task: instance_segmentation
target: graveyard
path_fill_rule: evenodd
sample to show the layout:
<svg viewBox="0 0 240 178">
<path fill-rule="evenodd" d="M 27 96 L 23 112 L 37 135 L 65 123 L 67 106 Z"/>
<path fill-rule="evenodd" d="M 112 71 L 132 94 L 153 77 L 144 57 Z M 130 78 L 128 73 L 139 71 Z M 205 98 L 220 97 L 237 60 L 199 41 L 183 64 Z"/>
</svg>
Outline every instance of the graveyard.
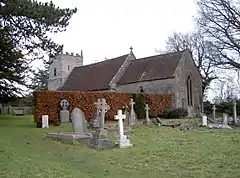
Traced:
<svg viewBox="0 0 240 178">
<path fill-rule="evenodd" d="M 131 134 L 128 134 L 132 146 L 127 148 L 118 148 L 102 150 L 90 149 L 85 142 L 79 142 L 76 144 L 67 144 L 53 140 L 44 136 L 48 133 L 60 132 L 67 133 L 72 132 L 72 126 L 69 122 L 56 127 L 51 125 L 47 128 L 36 128 L 32 115 L 16 116 L 2 115 L 0 118 L 0 158 L 1 166 L 0 173 L 2 177 L 10 178 L 11 177 L 94 177 L 196 177 L 240 177 L 240 172 L 238 168 L 240 157 L 239 143 L 240 137 L 238 130 L 218 130 L 214 132 L 194 132 L 177 128 L 167 127 L 157 127 L 153 125 L 143 124 L 143 121 L 137 121 L 136 125 L 132 128 Z M 106 121 L 105 126 L 108 127 L 116 125 L 118 120 L 114 121 Z M 199 128 L 199 130 L 205 131 L 208 128 Z M 195 121 L 201 123 L 201 119 L 199 118 Z M 179 119 L 183 122 L 190 119 Z"/>
<path fill-rule="evenodd" d="M 233 102 L 233 119 L 223 112 L 220 118 L 215 115 L 216 108 L 213 104 L 213 113 L 209 116 L 203 114 L 199 117 L 161 118 L 153 114 L 165 109 L 165 105 L 158 106 L 157 102 L 162 102 L 168 95 L 149 95 L 145 95 L 145 102 L 140 109 L 144 114 L 144 118 L 139 118 L 135 110 L 136 101 L 127 94 L 102 93 L 97 95 L 90 93 L 86 93 L 80 98 L 72 100 L 69 96 L 83 93 L 39 92 L 41 94 L 37 98 L 35 115 L 0 115 L 0 158 L 1 166 L 0 175 L 7 178 L 14 177 L 118 177 L 218 177 L 240 177 L 240 172 L 238 168 L 240 157 L 239 142 L 240 138 L 236 102 Z M 45 97 L 46 93 L 55 94 L 65 94 L 65 98 L 55 95 L 55 99 L 51 101 L 52 97 Z M 86 94 L 91 100 L 80 103 Z M 184 112 L 181 108 L 173 110 Z M 114 96 L 123 96 L 117 100 Z M 89 110 L 84 110 L 86 106 Z"/>
</svg>

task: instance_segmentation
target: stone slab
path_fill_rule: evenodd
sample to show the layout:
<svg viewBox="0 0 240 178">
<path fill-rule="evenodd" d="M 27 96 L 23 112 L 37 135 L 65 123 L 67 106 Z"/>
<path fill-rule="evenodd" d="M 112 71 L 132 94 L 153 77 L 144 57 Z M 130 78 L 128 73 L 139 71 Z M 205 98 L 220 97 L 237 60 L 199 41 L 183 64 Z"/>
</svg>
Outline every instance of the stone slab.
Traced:
<svg viewBox="0 0 240 178">
<path fill-rule="evenodd" d="M 210 124 L 207 126 L 211 129 L 232 129 L 230 126 L 221 124 Z"/>
<path fill-rule="evenodd" d="M 73 143 L 81 142 L 88 143 L 91 138 L 92 138 L 92 134 L 91 133 L 83 135 L 74 133 L 61 133 L 57 132 L 59 133 L 48 133 L 47 136 L 49 138 L 51 138 L 58 141 L 65 143 L 70 143 L 75 144 Z"/>
<path fill-rule="evenodd" d="M 102 149 L 100 150 L 109 149 L 116 148 L 116 144 L 114 143 L 109 139 L 108 138 L 108 131 L 105 129 L 98 129 L 100 130 L 96 130 L 96 131 L 93 135 L 92 140 L 91 138 L 88 144 L 88 147 L 94 149 Z"/>
</svg>

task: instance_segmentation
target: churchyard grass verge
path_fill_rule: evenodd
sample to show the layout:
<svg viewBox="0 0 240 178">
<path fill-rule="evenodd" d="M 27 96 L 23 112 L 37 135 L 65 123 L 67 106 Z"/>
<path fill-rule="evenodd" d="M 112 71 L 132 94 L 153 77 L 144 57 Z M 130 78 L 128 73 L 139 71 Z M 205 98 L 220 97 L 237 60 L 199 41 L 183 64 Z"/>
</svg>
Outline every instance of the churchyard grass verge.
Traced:
<svg viewBox="0 0 240 178">
<path fill-rule="evenodd" d="M 130 140 L 134 147 L 125 149 L 114 149 L 101 151 L 90 149 L 84 144 L 70 145 L 57 142 L 43 137 L 43 133 L 57 131 L 71 131 L 71 125 L 67 124 L 59 127 L 52 127 L 45 129 L 37 128 L 33 120 L 33 116 L 0 116 L 0 177 L 9 178 L 14 178 L 21 177 L 28 178 L 42 177 L 55 178 L 59 177 L 64 178 L 71 177 L 75 178 L 82 177 L 105 177 L 111 177 L 115 178 L 126 177 L 136 177 L 140 178 L 153 177 L 218 177 L 240 177 L 240 171 L 239 167 L 240 163 L 240 135 L 238 132 L 226 131 L 222 131 L 210 133 L 196 133 L 189 131 L 182 131 L 176 128 L 160 127 L 149 127 L 143 126 L 140 122 L 133 128 L 133 132 L 130 136 Z"/>
</svg>

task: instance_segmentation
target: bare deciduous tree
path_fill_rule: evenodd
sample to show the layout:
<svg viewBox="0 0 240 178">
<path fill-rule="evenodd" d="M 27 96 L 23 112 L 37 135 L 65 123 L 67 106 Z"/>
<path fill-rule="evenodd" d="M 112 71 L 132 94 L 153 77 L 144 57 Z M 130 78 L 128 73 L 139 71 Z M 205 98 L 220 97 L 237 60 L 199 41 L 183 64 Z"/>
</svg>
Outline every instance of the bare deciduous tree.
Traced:
<svg viewBox="0 0 240 178">
<path fill-rule="evenodd" d="M 208 37 L 212 44 L 211 48 L 215 55 L 211 58 L 215 65 L 221 68 L 228 68 L 240 70 L 240 7 L 239 9 L 240 4 L 240 0 L 198 0 L 199 14 L 197 21 L 199 29 Z"/>
<path fill-rule="evenodd" d="M 170 52 L 181 51 L 187 49 L 189 49 L 192 53 L 195 63 L 202 76 L 203 80 L 203 93 L 205 93 L 209 86 L 212 81 L 217 78 L 214 72 L 214 65 L 213 61 L 208 58 L 212 55 L 211 44 L 212 43 L 208 41 L 199 33 L 188 33 L 184 34 L 180 33 L 173 33 L 172 36 L 169 36 L 166 42 L 166 52 Z M 163 51 L 158 51 L 159 53 L 163 53 Z"/>
</svg>

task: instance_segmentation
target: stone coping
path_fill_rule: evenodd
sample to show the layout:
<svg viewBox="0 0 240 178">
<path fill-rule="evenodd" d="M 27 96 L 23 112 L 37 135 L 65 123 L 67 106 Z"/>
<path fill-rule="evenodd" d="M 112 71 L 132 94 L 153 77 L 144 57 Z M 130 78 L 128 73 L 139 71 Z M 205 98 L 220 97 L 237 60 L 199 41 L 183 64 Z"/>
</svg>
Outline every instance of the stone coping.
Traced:
<svg viewBox="0 0 240 178">
<path fill-rule="evenodd" d="M 92 134 L 90 133 L 86 134 L 82 134 L 67 132 L 56 132 L 54 133 L 48 133 L 45 135 L 49 138 L 53 138 L 52 139 L 66 143 L 70 143 L 85 142 L 85 143 L 89 141 L 92 137 Z"/>
</svg>

